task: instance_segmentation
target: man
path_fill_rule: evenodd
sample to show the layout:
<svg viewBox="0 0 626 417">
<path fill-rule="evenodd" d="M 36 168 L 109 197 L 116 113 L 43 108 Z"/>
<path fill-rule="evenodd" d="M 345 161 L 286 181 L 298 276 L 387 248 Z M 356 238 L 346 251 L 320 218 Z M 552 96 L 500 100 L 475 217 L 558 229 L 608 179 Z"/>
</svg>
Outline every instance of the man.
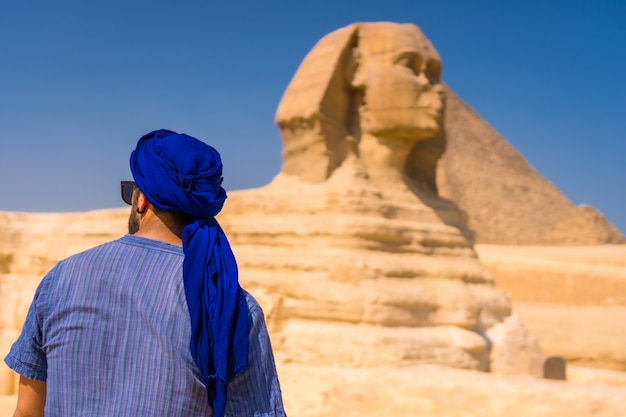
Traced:
<svg viewBox="0 0 626 417">
<path fill-rule="evenodd" d="M 122 198 L 132 206 L 129 222 L 129 235 L 62 260 L 44 277 L 36 292 L 20 336 L 5 359 L 7 365 L 21 375 L 15 416 L 133 416 L 247 416 L 266 417 L 285 416 L 272 350 L 261 308 L 251 295 L 242 290 L 238 283 L 237 266 L 227 239 L 214 217 L 221 209 L 227 194 L 221 186 L 222 167 L 219 152 L 191 136 L 160 129 L 141 137 L 130 159 L 134 182 L 122 182 Z"/>
</svg>

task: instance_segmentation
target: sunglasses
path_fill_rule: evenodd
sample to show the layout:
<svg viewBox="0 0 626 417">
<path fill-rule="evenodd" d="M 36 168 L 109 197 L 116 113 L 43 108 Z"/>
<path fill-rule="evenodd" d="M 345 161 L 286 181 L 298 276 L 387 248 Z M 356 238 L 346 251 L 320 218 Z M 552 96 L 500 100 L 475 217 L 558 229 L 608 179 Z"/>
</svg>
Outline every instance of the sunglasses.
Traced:
<svg viewBox="0 0 626 417">
<path fill-rule="evenodd" d="M 122 199 L 126 204 L 131 205 L 132 205 L 132 200 L 133 192 L 136 187 L 136 183 L 133 181 L 122 181 L 120 182 L 121 186 L 121 195 Z"/>
</svg>

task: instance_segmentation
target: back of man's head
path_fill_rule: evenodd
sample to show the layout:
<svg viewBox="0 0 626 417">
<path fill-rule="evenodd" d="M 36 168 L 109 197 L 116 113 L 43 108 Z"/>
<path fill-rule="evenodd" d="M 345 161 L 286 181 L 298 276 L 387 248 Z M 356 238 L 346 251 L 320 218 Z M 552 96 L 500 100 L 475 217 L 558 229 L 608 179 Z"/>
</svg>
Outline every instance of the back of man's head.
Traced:
<svg viewBox="0 0 626 417">
<path fill-rule="evenodd" d="M 167 130 L 156 130 L 145 135 L 138 141 L 136 149 L 132 153 L 130 159 L 130 167 L 137 186 L 155 208 L 162 211 L 170 211 L 183 213 L 191 218 L 211 218 L 219 213 L 226 198 L 226 191 L 221 187 L 222 179 L 222 165 L 220 155 L 214 148 L 191 136 Z"/>
</svg>

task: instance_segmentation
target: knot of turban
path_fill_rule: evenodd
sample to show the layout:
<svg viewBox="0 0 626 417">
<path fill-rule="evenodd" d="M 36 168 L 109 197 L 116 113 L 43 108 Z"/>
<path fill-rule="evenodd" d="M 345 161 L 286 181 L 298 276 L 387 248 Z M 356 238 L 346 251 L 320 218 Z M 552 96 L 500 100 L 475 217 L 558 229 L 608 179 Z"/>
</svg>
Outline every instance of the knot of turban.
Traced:
<svg viewBox="0 0 626 417">
<path fill-rule="evenodd" d="M 191 335 L 190 348 L 192 356 L 201 373 L 207 389 L 208 400 L 216 417 L 224 416 L 228 381 L 245 370 L 248 365 L 248 312 L 244 293 L 238 282 L 238 271 L 236 261 L 225 234 L 214 217 L 220 212 L 226 198 L 226 193 L 222 186 L 222 166 L 219 153 L 212 147 L 190 136 L 166 130 L 157 130 L 142 137 L 130 157 L 131 172 L 138 187 L 152 205 L 163 211 L 174 211 L 186 213 L 192 221 L 184 227 L 182 236 L 184 256 L 183 269 L 183 281 L 191 322 Z"/>
</svg>

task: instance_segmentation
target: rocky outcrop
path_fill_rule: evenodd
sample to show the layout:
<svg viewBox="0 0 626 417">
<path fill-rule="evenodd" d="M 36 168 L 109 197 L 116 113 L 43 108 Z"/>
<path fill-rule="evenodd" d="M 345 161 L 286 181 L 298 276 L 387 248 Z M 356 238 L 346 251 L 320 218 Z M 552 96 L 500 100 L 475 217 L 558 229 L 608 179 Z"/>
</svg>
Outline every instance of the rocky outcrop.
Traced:
<svg viewBox="0 0 626 417">
<path fill-rule="evenodd" d="M 231 193 L 227 208 L 218 218 L 229 237 L 239 263 L 241 280 L 253 293 L 261 295 L 277 350 L 284 360 L 296 362 L 370 366 L 393 363 L 436 363 L 465 368 L 489 370 L 489 342 L 483 332 L 510 314 L 511 306 L 506 294 L 494 287 L 491 276 L 480 265 L 472 248 L 458 230 L 441 222 L 433 210 L 399 201 L 390 201 L 370 189 L 356 187 L 354 181 L 346 183 L 341 168 L 335 177 L 324 186 L 305 184 L 288 177 L 279 177 L 270 185 L 261 189 Z M 346 192 L 347 184 L 359 193 Z"/>
<path fill-rule="evenodd" d="M 276 116 L 284 144 L 284 164 L 281 173 L 266 187 L 232 193 L 219 220 L 229 236 L 239 262 L 242 282 L 266 298 L 265 305 L 278 353 L 288 362 L 367 366 L 394 364 L 434 363 L 461 368 L 513 372 L 512 358 L 522 362 L 540 349 L 517 321 L 514 331 L 498 332 L 497 344 L 489 338 L 489 330 L 511 315 L 511 304 L 506 294 L 494 286 L 492 277 L 480 264 L 470 242 L 465 213 L 450 201 L 437 195 L 436 165 L 445 147 L 444 117 L 445 90 L 439 79 L 442 65 L 435 50 L 417 27 L 409 24 L 367 23 L 351 25 L 325 36 L 306 57 L 285 92 Z M 492 368 L 492 352 L 498 352 L 498 367 Z M 516 372 L 527 372 L 528 366 L 520 366 Z M 497 350 L 495 344 L 508 346 Z"/>
</svg>

